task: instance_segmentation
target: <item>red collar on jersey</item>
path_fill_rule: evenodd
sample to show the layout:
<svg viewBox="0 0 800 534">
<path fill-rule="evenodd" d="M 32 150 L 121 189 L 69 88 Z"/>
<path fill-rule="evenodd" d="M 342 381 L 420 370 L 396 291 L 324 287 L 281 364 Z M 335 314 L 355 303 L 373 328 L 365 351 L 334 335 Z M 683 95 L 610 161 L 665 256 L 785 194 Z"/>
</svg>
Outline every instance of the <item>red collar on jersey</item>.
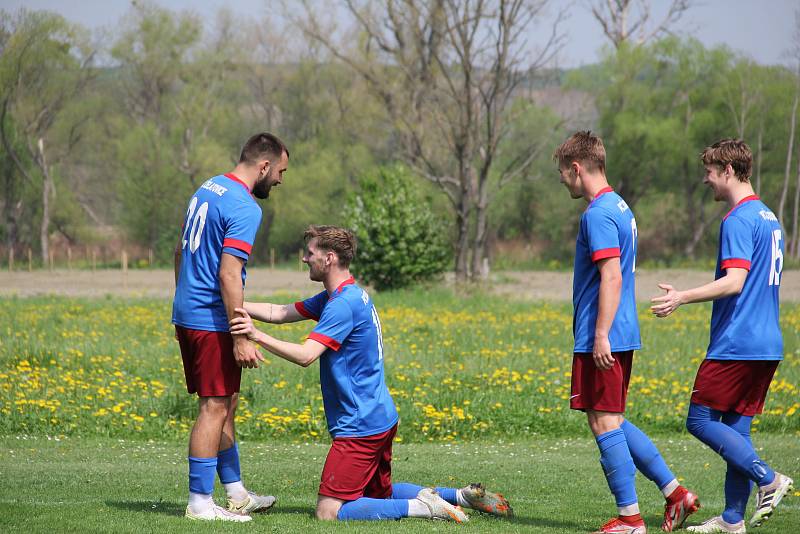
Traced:
<svg viewBox="0 0 800 534">
<path fill-rule="evenodd" d="M 249 192 L 247 193 L 252 193 L 252 192 L 248 185 L 238 177 L 231 173 L 225 173 L 224 176 L 242 185 Z"/>
<path fill-rule="evenodd" d="M 352 276 L 342 282 L 331 294 L 331 298 L 336 294 L 342 291 L 345 286 L 355 284 L 355 281 L 353 276 Z"/>
<path fill-rule="evenodd" d="M 731 208 L 728 212 L 723 218 L 723 220 L 727 219 L 728 217 L 737 207 L 746 202 L 754 200 L 760 200 L 760 197 L 757 195 L 752 195 L 745 197 L 738 202 L 735 206 Z"/>
<path fill-rule="evenodd" d="M 613 192 L 613 188 L 610 186 L 606 186 L 608 187 L 603 188 L 599 191 L 598 191 L 593 200 L 595 200 L 601 196 L 606 193 Z"/>
</svg>

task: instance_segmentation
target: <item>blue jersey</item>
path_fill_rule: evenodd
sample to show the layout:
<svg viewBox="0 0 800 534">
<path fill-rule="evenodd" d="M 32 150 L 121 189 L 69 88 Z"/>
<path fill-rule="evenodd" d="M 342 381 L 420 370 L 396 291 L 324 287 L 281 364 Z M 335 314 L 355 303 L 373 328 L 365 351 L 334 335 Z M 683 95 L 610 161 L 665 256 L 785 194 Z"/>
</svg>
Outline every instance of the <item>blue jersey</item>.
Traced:
<svg viewBox="0 0 800 534">
<path fill-rule="evenodd" d="M 183 229 L 180 271 L 173 304 L 172 323 L 191 329 L 210 331 L 229 331 L 228 319 L 221 295 L 218 275 L 222 252 L 247 260 L 261 220 L 261 209 L 252 196 L 247 185 L 232 174 L 214 176 L 205 182 L 196 192 L 190 200 Z M 242 283 L 244 286 L 246 271 L 242 268 Z"/>
<path fill-rule="evenodd" d="M 609 333 L 609 341 L 613 352 L 639 349 L 641 345 L 635 298 L 635 262 L 637 231 L 634 215 L 623 199 L 609 187 L 601 190 L 589 205 L 581 217 L 579 232 L 577 237 L 573 281 L 573 297 L 574 315 L 573 320 L 574 352 L 589 353 L 593 351 L 595 330 L 597 318 L 600 275 L 596 262 L 606 258 L 619 257 L 622 277 L 622 285 L 619 305 Z"/>
<path fill-rule="evenodd" d="M 328 347 L 320 359 L 320 382 L 328 428 L 332 437 L 363 437 L 379 434 L 392 428 L 398 422 L 398 414 L 385 382 L 383 363 L 383 344 L 380 323 L 377 312 L 368 294 L 349 278 L 330 295 L 325 291 L 294 305 L 304 317 L 319 321 L 308 337 Z"/>
<path fill-rule="evenodd" d="M 722 278 L 725 268 L 743 268 L 749 271 L 741 293 L 713 301 L 710 340 L 706 358 L 718 360 L 783 360 L 783 344 L 779 321 L 779 291 L 783 260 L 784 245 L 781 226 L 773 213 L 756 195 L 743 198 L 724 218 L 721 224 L 716 272 L 716 279 Z"/>
</svg>

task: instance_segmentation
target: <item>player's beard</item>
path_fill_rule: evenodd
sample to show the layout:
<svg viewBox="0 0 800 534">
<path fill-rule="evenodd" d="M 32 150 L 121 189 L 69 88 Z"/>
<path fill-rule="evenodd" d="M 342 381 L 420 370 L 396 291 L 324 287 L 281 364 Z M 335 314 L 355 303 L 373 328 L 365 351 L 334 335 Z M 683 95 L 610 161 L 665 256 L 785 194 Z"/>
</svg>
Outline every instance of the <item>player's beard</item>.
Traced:
<svg viewBox="0 0 800 534">
<path fill-rule="evenodd" d="M 262 199 L 266 199 L 269 197 L 271 186 L 269 183 L 269 174 L 264 179 L 255 184 L 253 190 L 253 195 L 257 198 Z"/>
<path fill-rule="evenodd" d="M 322 282 L 324 279 L 324 274 L 321 269 L 317 269 L 313 266 L 309 265 L 309 280 L 316 282 Z"/>
<path fill-rule="evenodd" d="M 276 182 L 273 175 L 273 170 L 270 166 L 270 169 L 264 177 L 257 182 L 254 186 L 253 191 L 253 195 L 260 199 L 268 199 L 272 185 Z"/>
</svg>

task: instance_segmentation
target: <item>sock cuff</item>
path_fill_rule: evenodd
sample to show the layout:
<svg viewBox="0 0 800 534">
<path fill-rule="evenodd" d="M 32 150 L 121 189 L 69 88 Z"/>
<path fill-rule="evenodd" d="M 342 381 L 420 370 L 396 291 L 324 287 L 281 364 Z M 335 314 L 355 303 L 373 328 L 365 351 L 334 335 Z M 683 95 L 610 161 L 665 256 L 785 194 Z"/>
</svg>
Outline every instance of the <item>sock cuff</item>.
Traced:
<svg viewBox="0 0 800 534">
<path fill-rule="evenodd" d="M 603 450 L 619 444 L 625 442 L 626 440 L 624 432 L 620 427 L 597 436 L 596 437 L 596 441 L 601 450 Z"/>
<path fill-rule="evenodd" d="M 216 466 L 218 462 L 217 457 L 208 458 L 204 458 L 188 456 L 188 462 L 206 466 Z"/>
<path fill-rule="evenodd" d="M 238 456 L 239 452 L 238 443 L 237 441 L 233 446 L 227 449 L 219 451 L 217 457 L 219 458 L 226 459 L 234 456 Z"/>
</svg>

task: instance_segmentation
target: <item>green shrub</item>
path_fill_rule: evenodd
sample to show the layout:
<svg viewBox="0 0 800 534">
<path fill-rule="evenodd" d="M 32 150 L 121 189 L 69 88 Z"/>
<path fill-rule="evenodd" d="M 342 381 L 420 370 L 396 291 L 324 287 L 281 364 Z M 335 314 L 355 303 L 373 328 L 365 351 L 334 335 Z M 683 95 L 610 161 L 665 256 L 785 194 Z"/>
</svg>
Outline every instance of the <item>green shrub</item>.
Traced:
<svg viewBox="0 0 800 534">
<path fill-rule="evenodd" d="M 358 252 L 352 270 L 361 280 L 374 286 L 377 290 L 402 288 L 431 278 L 443 272 L 449 265 L 451 253 L 445 230 L 447 224 L 434 215 L 430 209 L 431 200 L 422 195 L 409 174 L 402 166 L 380 168 L 377 178 L 369 178 L 361 182 L 360 192 L 348 201 L 345 211 L 345 221 L 358 237 Z"/>
</svg>

